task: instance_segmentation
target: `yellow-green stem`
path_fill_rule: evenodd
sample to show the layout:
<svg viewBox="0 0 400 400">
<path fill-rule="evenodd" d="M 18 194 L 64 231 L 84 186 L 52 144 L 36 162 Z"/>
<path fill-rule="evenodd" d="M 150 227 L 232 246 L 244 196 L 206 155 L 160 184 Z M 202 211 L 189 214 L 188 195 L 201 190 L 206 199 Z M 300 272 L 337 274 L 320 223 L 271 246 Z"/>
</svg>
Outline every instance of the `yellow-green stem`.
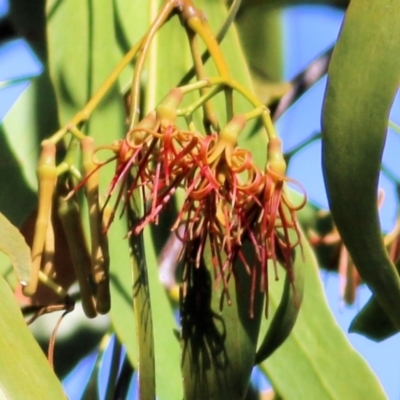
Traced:
<svg viewBox="0 0 400 400">
<path fill-rule="evenodd" d="M 204 78 L 206 79 L 201 80 L 181 86 L 178 88 L 181 90 L 184 95 L 192 91 L 207 87 L 211 87 L 212 85 L 208 78 Z"/>
<path fill-rule="evenodd" d="M 192 57 L 197 79 L 201 80 L 206 78 L 206 74 L 204 66 L 202 61 L 197 39 L 196 35 L 191 31 L 187 28 L 187 32 L 189 40 Z M 217 117 L 210 101 L 206 101 L 203 105 L 204 115 L 204 121 L 203 125 L 207 132 L 209 130 L 210 125 L 214 130 L 219 131 L 219 125 Z M 203 96 L 207 94 L 208 90 L 204 87 L 200 89 L 200 95 Z"/>
<path fill-rule="evenodd" d="M 177 111 L 177 115 L 182 115 L 186 117 L 193 114 L 193 113 L 211 98 L 221 91 L 225 87 L 222 85 L 217 85 L 203 95 L 189 106 L 184 108 L 185 109 L 178 109 Z"/>
<path fill-rule="evenodd" d="M 246 121 L 259 117 L 265 112 L 266 108 L 267 107 L 263 106 L 261 107 L 257 107 L 250 111 L 244 114 L 244 116 L 246 119 Z"/>
<path fill-rule="evenodd" d="M 209 51 L 217 69 L 220 75 L 225 78 L 229 78 L 229 71 L 221 50 L 215 38 L 212 34 L 208 24 L 206 21 L 202 21 L 198 16 L 191 16 L 187 21 L 188 27 L 196 33 L 199 34 Z"/>
<path fill-rule="evenodd" d="M 42 142 L 42 151 L 37 170 L 39 185 L 39 192 L 38 213 L 35 225 L 34 237 L 32 247 L 32 266 L 29 283 L 23 289 L 24 295 L 31 296 L 36 292 L 39 276 L 39 272 L 43 254 L 48 226 L 50 222 L 53 196 L 57 179 L 55 162 L 56 150 L 56 145 L 46 140 Z"/>
<path fill-rule="evenodd" d="M 226 62 L 222 52 L 216 39 L 212 33 L 210 28 L 207 22 L 203 20 L 199 17 L 195 15 L 188 18 L 187 23 L 188 27 L 198 34 L 203 40 L 215 64 L 219 74 L 224 78 L 229 79 L 229 70 Z M 226 105 L 226 112 L 228 122 L 233 116 L 233 100 L 232 91 L 228 88 L 225 89 Z"/>
<path fill-rule="evenodd" d="M 64 299 L 68 297 L 68 293 L 59 285 L 55 282 L 48 276 L 42 271 L 39 271 L 39 276 L 38 274 L 39 279 L 43 284 L 49 288 L 61 298 Z"/>
<path fill-rule="evenodd" d="M 43 272 L 48 276 L 54 276 L 55 271 L 54 267 L 55 249 L 55 241 L 54 228 L 51 222 L 52 218 L 52 210 L 51 208 L 49 219 L 50 223 L 48 224 L 45 241 L 43 258 L 42 262 L 43 266 Z"/>
<path fill-rule="evenodd" d="M 215 36 L 217 43 L 221 42 L 225 36 L 229 28 L 234 21 L 241 4 L 241 0 L 234 0 L 231 5 L 226 19 L 223 24 L 218 31 L 217 35 Z M 194 67 L 192 67 L 182 78 L 178 86 L 179 86 L 189 81 L 195 74 Z M 210 58 L 210 53 L 207 48 L 203 53 L 201 57 L 203 64 Z"/>
<path fill-rule="evenodd" d="M 70 122 L 53 134 L 48 140 L 54 143 L 58 143 L 68 131 L 71 131 L 72 127 L 76 127 L 85 122 L 89 119 L 94 109 L 95 109 L 118 79 L 118 77 L 128 64 L 134 59 L 142 44 L 144 37 L 143 37 L 134 45 L 117 66 L 96 93 L 89 101 L 82 110 L 81 110 L 72 118 Z"/>
<path fill-rule="evenodd" d="M 81 140 L 82 158 L 82 164 L 84 172 L 85 192 L 85 197 L 87 202 L 89 214 L 89 222 L 91 242 L 91 271 L 94 282 L 98 284 L 108 278 L 109 260 L 108 251 L 108 247 L 104 241 L 107 240 L 102 229 L 102 217 L 99 202 L 99 171 L 97 164 L 93 158 L 95 149 L 93 138 L 87 137 Z"/>
<path fill-rule="evenodd" d="M 92 294 L 90 281 L 89 277 L 90 273 L 90 256 L 87 247 L 79 208 L 78 204 L 74 198 L 70 198 L 66 199 L 60 198 L 58 205 L 58 214 L 65 232 L 71 256 L 71 260 L 76 274 L 80 289 L 83 310 L 88 318 L 94 318 L 97 314 L 95 306 L 95 301 Z"/>
<path fill-rule="evenodd" d="M 81 172 L 76 168 L 74 164 L 77 146 L 78 142 L 77 135 L 74 134 L 71 138 L 69 143 L 67 146 L 67 151 L 66 155 L 61 163 L 56 167 L 57 175 L 58 177 L 67 172 L 68 172 L 74 177 L 78 180 L 81 180 L 82 178 Z M 85 138 L 86 136 L 82 134 L 84 136 L 81 138 Z"/>
<path fill-rule="evenodd" d="M 187 107 L 178 110 L 177 114 L 186 117 L 191 114 L 212 96 L 216 95 L 219 91 L 223 90 L 224 86 L 236 91 L 249 101 L 253 106 L 260 110 L 260 116 L 263 122 L 263 124 L 267 132 L 269 139 L 277 137 L 275 129 L 271 119 L 269 109 L 249 90 L 233 79 L 217 76 L 219 77 L 212 77 L 190 84 L 181 87 L 182 92 L 185 93 L 205 87 L 214 87 L 204 96 L 203 96 Z"/>
<path fill-rule="evenodd" d="M 139 119 L 140 111 L 139 104 L 140 106 L 140 79 L 149 47 L 153 38 L 156 33 L 169 17 L 176 6 L 176 1 L 167 1 L 164 5 L 157 17 L 153 22 L 149 30 L 141 43 L 140 50 L 140 54 L 138 57 L 134 71 L 131 90 L 130 129 L 132 129 Z"/>
</svg>

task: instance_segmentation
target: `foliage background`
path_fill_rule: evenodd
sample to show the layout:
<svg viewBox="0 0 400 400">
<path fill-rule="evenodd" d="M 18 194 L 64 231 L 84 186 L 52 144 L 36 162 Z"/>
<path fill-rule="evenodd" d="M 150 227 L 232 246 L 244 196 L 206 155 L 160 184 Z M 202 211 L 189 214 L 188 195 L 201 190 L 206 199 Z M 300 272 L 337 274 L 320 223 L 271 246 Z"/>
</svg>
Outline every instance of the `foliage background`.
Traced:
<svg viewBox="0 0 400 400">
<path fill-rule="evenodd" d="M 285 146 L 289 149 L 294 145 L 296 139 L 291 143 L 295 131 L 297 140 L 300 135 L 307 135 L 319 129 L 319 119 L 324 81 L 314 88 L 283 117 L 278 124 L 278 128 L 284 139 Z M 311 171 L 307 171 L 307 166 L 319 164 L 318 145 L 317 143 L 312 150 L 312 146 L 302 154 L 303 160 L 300 156 L 294 161 L 289 170 L 289 175 L 294 176 L 304 182 L 306 177 L 312 177 L 312 185 L 306 181 L 307 188 L 311 198 L 323 205 L 327 205 L 322 195 L 320 180 L 315 177 L 315 167 L 311 167 Z M 370 342 L 358 337 L 356 343 L 366 343 L 368 348 L 379 348 L 379 356 L 383 361 L 385 372 L 380 378 L 390 398 L 398 398 L 398 385 L 385 384 L 385 376 L 392 374 L 392 382 L 396 380 L 395 368 L 391 368 L 390 361 L 395 359 L 393 348 L 399 348 L 396 344 L 397 337 L 383 344 L 375 345 Z M 290 64 L 290 58 L 297 54 L 304 54 L 299 35 L 295 35 L 297 40 L 289 41 L 292 45 L 296 43 L 293 47 L 285 46 L 286 53 L 284 57 L 286 69 L 285 79 L 290 79 L 295 73 L 286 66 Z M 395 192 L 386 185 L 387 197 L 388 201 L 383 208 L 385 212 L 383 220 L 385 229 L 390 229 L 396 209 L 393 201 Z M 301 16 L 306 14 L 300 9 L 293 9 L 283 17 L 288 21 L 287 25 L 291 30 L 297 24 L 301 24 Z M 329 13 L 333 13 L 335 19 L 339 20 L 340 12 L 327 8 L 312 8 L 313 20 L 322 18 Z M 305 59 L 302 63 L 297 59 L 299 71 L 318 53 L 324 48 L 317 46 L 316 50 L 309 59 Z M 330 293 L 332 309 L 338 311 L 340 307 L 337 295 Z M 330 277 L 327 281 L 327 288 L 335 292 L 337 285 L 333 282 L 335 278 Z M 385 156 L 389 164 L 394 162 L 389 153 L 392 152 L 393 146 L 388 146 L 388 150 Z M 337 319 L 349 318 L 349 311 L 338 312 Z M 307 47 L 315 43 L 315 34 L 305 40 Z M 306 163 L 303 159 L 314 159 L 316 164 Z M 384 355 L 383 346 L 389 348 L 390 354 Z M 389 140 L 396 142 L 395 136 L 391 135 Z M 289 17 L 290 12 L 294 13 L 294 18 Z M 394 110 L 394 120 L 396 120 L 396 111 Z M 303 171 L 302 175 L 298 177 L 299 171 Z M 362 297 L 366 294 L 361 294 L 360 304 L 362 301 Z M 311 158 L 307 151 L 312 152 Z M 319 184 L 315 185 L 316 179 Z M 378 359 L 376 354 L 374 360 Z M 23 219 L 23 215 L 18 217 Z"/>
</svg>

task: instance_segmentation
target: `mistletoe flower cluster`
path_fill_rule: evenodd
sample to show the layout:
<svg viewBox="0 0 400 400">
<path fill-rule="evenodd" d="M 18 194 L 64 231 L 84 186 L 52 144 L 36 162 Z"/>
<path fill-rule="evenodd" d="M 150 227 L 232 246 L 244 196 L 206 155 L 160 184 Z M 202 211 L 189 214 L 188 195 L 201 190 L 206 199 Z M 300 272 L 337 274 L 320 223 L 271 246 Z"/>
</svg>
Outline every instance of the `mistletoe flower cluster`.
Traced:
<svg viewBox="0 0 400 400">
<path fill-rule="evenodd" d="M 296 207 L 289 201 L 284 191 L 285 177 L 285 166 L 278 137 L 270 139 L 268 146 L 268 159 L 266 167 L 263 171 L 254 164 L 251 152 L 237 146 L 238 136 L 247 122 L 246 117 L 242 115 L 235 116 L 219 133 L 214 133 L 206 136 L 198 132 L 180 130 L 175 124 L 176 110 L 182 97 L 180 89 L 173 89 L 160 106 L 131 129 L 124 140 L 117 143 L 113 149 L 116 153 L 117 168 L 109 189 L 108 198 L 119 187 L 115 208 L 123 199 L 125 208 L 134 194 L 140 192 L 144 203 L 143 215 L 132 229 L 131 234 L 138 234 L 149 224 L 157 224 L 160 213 L 167 206 L 178 187 L 185 192 L 183 204 L 171 229 L 176 232 L 183 245 L 181 256 L 185 261 L 184 283 L 187 278 L 188 265 L 199 267 L 207 246 L 209 246 L 217 281 L 222 283 L 225 295 L 230 303 L 228 281 L 231 275 L 235 275 L 234 263 L 239 259 L 254 282 L 260 282 L 260 289 L 267 293 L 268 287 L 267 261 L 272 260 L 276 268 L 277 259 L 281 262 L 291 277 L 292 271 L 293 250 L 300 242 L 295 211 L 303 205 Z M 244 241 L 250 243 L 250 253 L 243 250 Z M 250 311 L 252 315 L 253 304 Z"/>
</svg>

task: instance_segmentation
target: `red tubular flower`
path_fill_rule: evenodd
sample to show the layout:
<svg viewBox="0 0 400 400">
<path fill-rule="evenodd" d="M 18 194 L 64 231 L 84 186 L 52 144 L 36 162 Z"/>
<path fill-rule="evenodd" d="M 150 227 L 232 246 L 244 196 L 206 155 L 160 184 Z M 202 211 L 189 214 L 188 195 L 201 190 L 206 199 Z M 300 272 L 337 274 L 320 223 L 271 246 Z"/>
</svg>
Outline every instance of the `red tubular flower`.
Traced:
<svg viewBox="0 0 400 400">
<path fill-rule="evenodd" d="M 243 116 L 236 116 L 229 123 L 218 135 L 214 134 L 203 138 L 200 143 L 200 151 L 198 157 L 193 159 L 194 165 L 185 180 L 186 197 L 173 229 L 183 226 L 183 233 L 180 238 L 184 244 L 182 254 L 186 257 L 196 253 L 194 265 L 199 266 L 208 240 L 217 283 L 221 281 L 229 303 L 228 280 L 232 272 L 232 267 L 241 248 L 241 242 L 247 228 L 243 223 L 242 219 L 243 209 L 250 200 L 255 200 L 262 181 L 262 173 L 253 163 L 251 154 L 247 151 L 236 146 L 237 137 L 247 121 Z"/>
<path fill-rule="evenodd" d="M 117 155 L 108 161 L 117 160 L 116 172 L 110 184 L 107 195 L 107 202 L 118 185 L 119 190 L 114 207 L 114 213 L 123 198 L 124 200 L 123 213 L 128 203 L 136 191 L 141 191 L 144 204 L 143 216 L 135 227 L 132 233 L 139 234 L 148 223 L 157 223 L 159 214 L 170 199 L 190 169 L 190 164 L 198 142 L 197 134 L 192 132 L 179 130 L 174 123 L 176 116 L 176 110 L 183 96 L 182 92 L 178 89 L 173 89 L 160 104 L 155 111 L 150 113 L 129 131 L 125 139 L 116 143 L 112 149 Z"/>
<path fill-rule="evenodd" d="M 286 165 L 282 155 L 280 138 L 272 138 L 268 144 L 268 158 L 266 170 L 263 176 L 263 182 L 256 200 L 250 204 L 244 215 L 245 224 L 248 228 L 249 238 L 253 245 L 257 260 L 261 264 L 260 289 L 266 293 L 268 305 L 268 261 L 272 260 L 274 267 L 276 280 L 278 278 L 277 261 L 280 261 L 293 282 L 293 252 L 296 246 L 301 245 L 300 236 L 296 212 L 306 204 L 306 197 L 304 189 L 297 183 L 284 175 Z M 292 204 L 285 191 L 285 182 L 294 182 L 304 194 L 304 200 L 298 205 Z M 252 267 L 252 273 L 256 274 L 257 269 Z"/>
<path fill-rule="evenodd" d="M 137 124 L 135 128 L 128 133 L 125 139 L 116 142 L 110 147 L 106 147 L 113 151 L 116 155 L 100 165 L 102 166 L 114 160 L 117 160 L 116 170 L 113 178 L 108 188 L 106 196 L 106 202 L 104 206 L 108 203 L 116 188 L 119 187 L 118 194 L 113 208 L 113 216 L 117 208 L 123 197 L 126 203 L 130 198 L 134 189 L 141 187 L 146 181 L 149 174 L 148 162 L 157 141 L 150 133 L 158 126 L 158 122 L 156 118 L 156 114 L 153 111 Z M 131 169 L 137 169 L 133 183 L 130 183 L 131 177 Z M 112 222 L 113 217 L 112 215 L 105 229 L 107 230 Z"/>
<path fill-rule="evenodd" d="M 257 281 L 268 296 L 268 261 L 272 259 L 277 276 L 277 259 L 281 262 L 292 280 L 293 249 L 301 242 L 295 213 L 305 202 L 296 207 L 289 201 L 284 189 L 285 182 L 290 180 L 284 176 L 286 166 L 281 151 L 279 139 L 271 139 L 268 145 L 268 161 L 266 171 L 261 171 L 253 162 L 251 153 L 237 146 L 237 137 L 247 122 L 244 116 L 235 116 L 219 134 L 204 136 L 198 132 L 182 131 L 173 123 L 180 94 L 172 91 L 165 101 L 131 130 L 123 142 L 119 142 L 116 173 L 110 185 L 108 197 L 113 193 L 117 184 L 121 185 L 114 210 L 124 195 L 125 205 L 137 190 L 141 191 L 145 210 L 131 233 L 138 234 L 150 223 L 157 223 L 159 214 L 169 202 L 177 189 L 182 188 L 185 192 L 185 200 L 172 228 L 183 243 L 180 257 L 186 261 L 182 280 L 187 283 L 190 273 L 189 266 L 199 267 L 203 259 L 205 248 L 209 246 L 217 285 L 222 283 L 224 295 L 230 304 L 228 281 L 233 272 L 235 276 L 234 263 L 239 259 L 250 276 L 252 281 L 250 315 L 253 316 L 253 302 Z M 243 241 L 250 243 L 250 252 L 243 250 Z"/>
<path fill-rule="evenodd" d="M 193 167 L 194 161 L 198 152 L 200 134 L 188 131 L 181 131 L 176 126 L 168 125 L 159 136 L 159 147 L 154 150 L 149 160 L 151 166 L 148 170 L 148 174 L 145 186 L 145 195 L 144 195 L 146 206 L 144 214 L 140 221 L 136 226 L 133 232 L 139 234 L 148 223 L 157 223 L 159 214 L 165 206 L 170 200 L 177 188 L 183 185 Z M 137 187 L 132 185 L 130 192 Z"/>
</svg>

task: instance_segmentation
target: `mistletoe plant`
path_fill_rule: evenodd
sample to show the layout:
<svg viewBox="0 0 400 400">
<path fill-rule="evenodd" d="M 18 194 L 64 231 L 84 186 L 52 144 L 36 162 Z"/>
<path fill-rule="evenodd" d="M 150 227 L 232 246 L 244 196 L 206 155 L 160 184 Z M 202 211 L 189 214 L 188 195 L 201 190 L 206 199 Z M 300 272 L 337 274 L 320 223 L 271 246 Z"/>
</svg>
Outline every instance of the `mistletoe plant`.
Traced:
<svg viewBox="0 0 400 400">
<path fill-rule="evenodd" d="M 286 175 L 287 160 L 272 120 L 277 98 L 260 101 L 250 81 L 233 22 L 254 7 L 269 16 L 270 5 L 234 0 L 227 11 L 221 1 L 167 0 L 160 5 L 154 0 L 145 6 L 139 1 L 92 2 L 48 0 L 41 28 L 47 31 L 46 51 L 41 52 L 48 66 L 42 84 L 58 105 L 46 107 L 43 97 L 39 113 L 46 112 L 55 124 L 37 126 L 41 147 L 36 169 L 38 183 L 36 212 L 26 222 L 29 206 L 23 216 L 7 215 L 21 229 L 30 245 L 2 213 L 0 248 L 10 256 L 19 282 L 13 289 L 28 306 L 23 309 L 24 315 L 33 314 L 32 320 L 53 311 L 73 312 L 75 303 L 80 303 L 87 318 L 110 313 L 112 325 L 99 347 L 98 362 L 83 393 L 83 398 L 99 398 L 97 383 L 110 332 L 116 335 L 105 397 L 120 398 L 127 390 L 133 372 L 137 378 L 138 399 L 243 399 L 258 395 L 250 382 L 255 365 L 271 382 L 276 396 L 284 398 L 384 398 L 384 393 L 367 366 L 338 329 L 326 305 L 318 275 L 318 264 L 302 228 L 316 244 L 309 228 L 317 218 L 317 210 L 307 200 L 303 186 Z M 350 2 L 341 34 L 332 56 L 323 117 L 323 164 L 334 223 L 363 280 L 373 289 L 374 297 L 353 323 L 352 329 L 380 340 L 399 330 L 400 280 L 381 237 L 377 213 L 377 181 L 388 112 L 397 87 L 400 65 L 396 55 L 400 33 L 395 26 L 400 9 L 394 1 Z M 9 397 L 64 398 L 62 387 L 26 327 L 3 277 L 0 281 L 6 312 L 1 315 L 5 343 L 12 341 L 11 328 L 22 332 L 14 355 L 20 372 L 14 364 L 0 377 L 0 392 Z M 373 42 L 374 60 L 364 66 L 365 43 Z M 34 371 L 30 387 L 20 387 L 17 376 Z M 52 366 L 56 334 L 55 328 L 47 355 Z M 120 371 L 121 343 L 128 355 Z M 31 177 L 32 163 L 21 171 Z M 375 327 L 376 318 L 382 318 L 382 327 Z M 36 202 L 25 197 L 31 209 Z M 397 243 L 395 233 L 389 242 Z"/>
</svg>

